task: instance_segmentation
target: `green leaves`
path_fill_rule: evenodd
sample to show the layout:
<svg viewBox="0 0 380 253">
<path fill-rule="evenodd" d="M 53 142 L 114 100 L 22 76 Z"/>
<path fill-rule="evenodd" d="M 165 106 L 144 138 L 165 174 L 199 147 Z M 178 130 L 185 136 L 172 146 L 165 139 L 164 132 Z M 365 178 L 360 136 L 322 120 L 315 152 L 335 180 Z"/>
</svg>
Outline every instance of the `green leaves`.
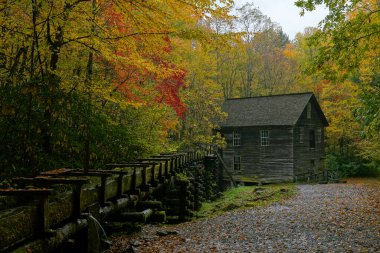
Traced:
<svg viewBox="0 0 380 253">
<path fill-rule="evenodd" d="M 354 108 L 350 107 L 352 112 L 350 118 L 355 117 L 359 128 L 356 132 L 361 132 L 360 136 L 350 136 L 346 133 L 342 138 L 348 138 L 351 143 L 355 146 L 356 151 L 362 158 L 371 159 L 378 163 L 380 160 L 379 132 L 380 126 L 378 118 L 380 107 L 380 97 L 376 94 L 380 94 L 379 84 L 380 66 L 379 62 L 380 48 L 380 7 L 377 0 L 356 0 L 352 1 L 340 0 L 309 0 L 307 1 L 297 1 L 296 5 L 304 10 L 313 10 L 317 4 L 323 4 L 329 8 L 330 12 L 326 18 L 320 30 L 315 32 L 308 40 L 309 46 L 315 48 L 317 53 L 309 66 L 308 73 L 322 75 L 322 77 L 333 82 L 337 88 L 343 83 L 347 89 L 351 83 L 359 88 L 359 91 L 351 94 L 344 92 L 344 89 L 340 89 L 340 94 L 350 96 L 352 101 L 357 101 Z M 344 124 L 349 125 L 353 124 L 341 122 L 342 117 L 337 117 L 336 122 L 344 123 L 339 128 L 345 129 Z"/>
</svg>

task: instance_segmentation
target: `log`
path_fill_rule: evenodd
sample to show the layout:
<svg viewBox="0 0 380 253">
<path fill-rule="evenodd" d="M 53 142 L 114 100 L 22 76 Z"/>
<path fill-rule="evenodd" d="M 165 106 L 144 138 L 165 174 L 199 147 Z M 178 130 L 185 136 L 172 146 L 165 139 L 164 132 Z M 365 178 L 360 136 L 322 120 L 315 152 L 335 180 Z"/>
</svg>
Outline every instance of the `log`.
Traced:
<svg viewBox="0 0 380 253">
<path fill-rule="evenodd" d="M 138 201 L 139 197 L 135 195 L 130 195 L 132 196 L 117 199 L 109 205 L 104 207 L 101 209 L 102 217 L 103 218 L 104 218 L 113 214 L 119 211 L 119 210 L 127 208 L 129 206 L 134 206 L 137 201 Z"/>
<path fill-rule="evenodd" d="M 137 222 L 146 223 L 147 219 L 153 214 L 153 210 L 151 209 L 146 209 L 146 210 L 139 212 L 124 212 L 120 214 L 120 216 L 124 221 L 128 221 Z"/>
<path fill-rule="evenodd" d="M 69 223 L 62 227 L 54 231 L 54 235 L 50 237 L 43 239 L 39 239 L 23 246 L 22 246 L 15 250 L 15 252 L 26 252 L 24 253 L 31 252 L 51 252 L 59 248 L 62 244 L 62 243 L 66 241 L 71 237 L 87 227 L 88 223 L 86 219 L 79 219 L 74 222 Z"/>
<path fill-rule="evenodd" d="M 137 203 L 137 208 L 147 209 L 146 208 L 158 209 L 162 208 L 162 202 L 160 201 L 155 201 L 152 200 L 148 201 L 141 201 Z"/>
</svg>

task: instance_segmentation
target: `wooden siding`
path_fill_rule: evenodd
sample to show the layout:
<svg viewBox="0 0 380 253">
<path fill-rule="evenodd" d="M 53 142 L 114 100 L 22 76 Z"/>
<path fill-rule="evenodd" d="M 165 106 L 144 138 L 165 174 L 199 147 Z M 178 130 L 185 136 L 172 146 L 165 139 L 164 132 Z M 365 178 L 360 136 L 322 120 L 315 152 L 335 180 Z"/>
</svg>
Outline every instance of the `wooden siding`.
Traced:
<svg viewBox="0 0 380 253">
<path fill-rule="evenodd" d="M 251 182 L 269 182 L 288 181 L 293 180 L 293 127 L 272 126 L 270 127 L 251 127 L 225 128 L 221 131 L 227 142 L 227 146 L 223 151 L 223 160 L 236 181 Z M 261 141 L 260 130 L 269 130 L 269 146 L 261 146 Z M 241 133 L 241 146 L 233 146 L 233 130 Z M 241 156 L 241 170 L 238 171 L 233 169 L 234 156 Z"/>
<path fill-rule="evenodd" d="M 314 104 L 312 102 L 311 113 L 311 119 L 307 119 L 307 109 L 304 110 L 294 128 L 294 173 L 295 175 L 303 173 L 315 172 L 320 171 L 324 169 L 324 131 L 323 123 L 320 116 L 317 112 Z M 308 131 L 313 130 L 316 136 L 315 137 L 316 142 L 315 144 L 315 148 L 309 148 L 310 136 Z M 300 143 L 299 135 L 300 131 L 300 127 L 304 127 L 304 139 L 303 143 Z M 322 129 L 321 143 L 318 143 L 318 128 Z M 314 162 L 314 167 L 312 164 L 312 159 Z"/>
<path fill-rule="evenodd" d="M 222 152 L 223 160 L 236 181 L 249 182 L 260 182 L 287 181 L 292 180 L 298 175 L 306 173 L 315 173 L 324 170 L 324 135 L 325 131 L 324 126 L 329 125 L 313 94 L 297 94 L 298 98 L 305 95 L 301 100 L 293 99 L 292 101 L 286 100 L 279 100 L 282 96 L 272 96 L 264 107 L 262 103 L 256 104 L 258 100 L 234 100 L 229 103 L 237 103 L 229 113 L 231 118 L 230 125 L 223 125 L 221 131 L 227 142 L 227 146 Z M 260 130 L 270 130 L 269 147 L 261 147 Z M 233 146 L 233 131 L 240 132 L 240 146 Z M 274 108 L 287 108 L 287 110 L 279 115 L 279 110 L 265 110 L 268 103 L 272 103 Z M 241 161 L 240 166 L 241 170 L 234 170 L 234 159 L 235 155 L 241 157 L 235 161 Z M 300 129 L 302 128 L 304 132 L 302 142 L 300 142 Z M 249 110 L 254 104 L 261 110 Z M 279 124 L 275 123 L 279 116 L 282 119 Z M 308 119 L 308 108 L 310 108 L 310 113 L 311 117 Z M 314 145 L 310 145 L 311 139 L 315 140 Z M 256 126 L 244 126 L 248 123 Z M 319 138 L 319 129 L 322 135 Z M 308 100 L 311 106 L 307 105 Z M 267 126 L 260 126 L 267 123 Z M 311 130 L 314 134 L 310 135 Z M 257 122 L 256 117 L 260 119 Z"/>
</svg>

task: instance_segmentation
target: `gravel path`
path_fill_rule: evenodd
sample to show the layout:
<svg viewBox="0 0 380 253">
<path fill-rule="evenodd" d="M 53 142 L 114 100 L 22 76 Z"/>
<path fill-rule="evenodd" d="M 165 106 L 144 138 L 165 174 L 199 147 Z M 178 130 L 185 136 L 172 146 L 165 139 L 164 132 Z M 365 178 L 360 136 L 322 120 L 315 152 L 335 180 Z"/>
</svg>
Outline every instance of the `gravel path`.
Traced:
<svg viewBox="0 0 380 253">
<path fill-rule="evenodd" d="M 364 180 L 357 180 L 344 184 L 312 185 L 301 185 L 297 196 L 292 199 L 268 207 L 233 211 L 218 217 L 180 224 L 175 226 L 164 226 L 160 227 L 149 225 L 145 226 L 141 234 L 131 237 L 113 237 L 114 245 L 111 252 L 380 252 L 380 185 L 378 181 Z M 179 232 L 165 236 L 159 236 L 155 233 L 159 230 Z"/>
</svg>

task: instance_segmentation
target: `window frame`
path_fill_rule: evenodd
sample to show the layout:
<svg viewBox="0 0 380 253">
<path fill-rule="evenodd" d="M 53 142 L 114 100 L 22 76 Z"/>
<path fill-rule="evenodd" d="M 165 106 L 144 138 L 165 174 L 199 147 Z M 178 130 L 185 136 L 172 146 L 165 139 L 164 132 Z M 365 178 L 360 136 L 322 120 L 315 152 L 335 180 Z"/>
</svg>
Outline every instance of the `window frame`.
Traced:
<svg viewBox="0 0 380 253">
<path fill-rule="evenodd" d="M 241 156 L 234 156 L 233 159 L 233 170 L 236 171 L 240 171 L 241 169 Z"/>
<path fill-rule="evenodd" d="M 232 143 L 234 147 L 242 146 L 241 145 L 241 136 L 240 132 L 236 131 L 233 131 L 232 136 Z"/>
<path fill-rule="evenodd" d="M 309 129 L 309 148 L 311 149 L 315 149 L 316 147 L 316 141 L 315 130 L 313 129 Z"/>
<path fill-rule="evenodd" d="M 299 143 L 302 144 L 304 143 L 305 132 L 305 128 L 303 127 L 299 127 Z"/>
<path fill-rule="evenodd" d="M 270 130 L 266 129 L 262 129 L 264 130 L 260 130 L 260 142 L 262 147 L 265 147 L 270 146 L 269 137 L 270 139 Z"/>
<path fill-rule="evenodd" d="M 311 110 L 312 112 L 311 108 L 311 104 L 310 101 L 307 105 L 307 119 L 311 119 Z"/>
<path fill-rule="evenodd" d="M 317 144 L 321 144 L 322 142 L 322 128 L 317 128 L 316 133 L 316 142 Z"/>
</svg>

